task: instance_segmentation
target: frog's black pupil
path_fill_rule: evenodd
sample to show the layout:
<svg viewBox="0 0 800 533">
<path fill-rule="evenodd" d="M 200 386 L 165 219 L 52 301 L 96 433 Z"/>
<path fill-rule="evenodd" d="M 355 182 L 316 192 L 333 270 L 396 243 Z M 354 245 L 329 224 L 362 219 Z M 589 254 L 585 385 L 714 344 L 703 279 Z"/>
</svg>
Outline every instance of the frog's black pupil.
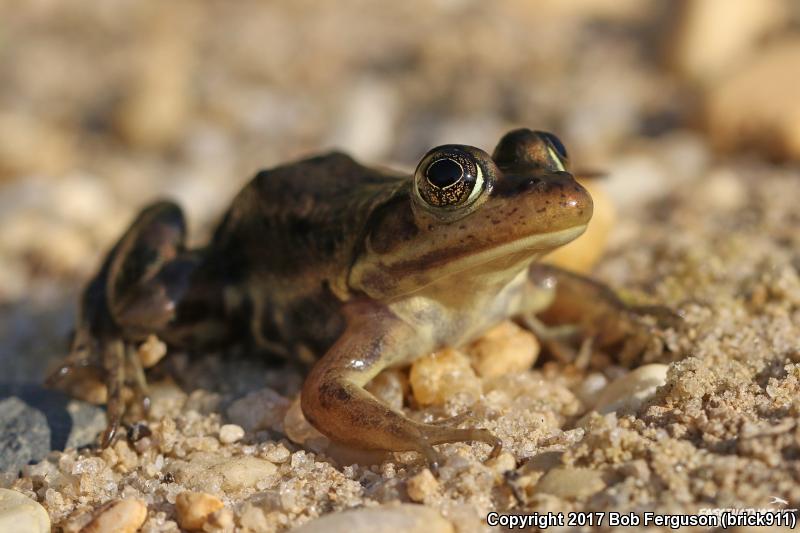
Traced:
<svg viewBox="0 0 800 533">
<path fill-rule="evenodd" d="M 557 151 L 558 155 L 564 159 L 568 158 L 567 152 L 565 147 L 559 138 L 554 135 L 550 133 L 544 132 L 545 136 L 547 137 L 551 144 L 553 148 Z"/>
<path fill-rule="evenodd" d="M 440 188 L 444 188 L 453 185 L 461 179 L 463 172 L 461 165 L 452 159 L 441 159 L 432 163 L 428 168 L 426 175 L 431 184 Z"/>
</svg>

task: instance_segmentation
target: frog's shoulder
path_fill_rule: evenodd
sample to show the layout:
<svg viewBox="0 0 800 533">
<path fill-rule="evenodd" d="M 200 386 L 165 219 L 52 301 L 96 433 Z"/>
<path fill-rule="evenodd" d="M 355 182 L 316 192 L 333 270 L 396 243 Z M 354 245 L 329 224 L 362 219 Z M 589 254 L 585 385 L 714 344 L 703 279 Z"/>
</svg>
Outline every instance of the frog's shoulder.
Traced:
<svg viewBox="0 0 800 533">
<path fill-rule="evenodd" d="M 399 180 L 403 176 L 386 171 L 364 166 L 343 152 L 334 151 L 259 172 L 252 181 L 250 186 L 262 201 L 272 203 L 278 199 L 284 208 L 290 205 L 299 205 L 301 199 L 312 200 L 316 203 L 335 203 L 340 205 L 342 199 L 360 195 L 364 191 L 379 189 Z"/>
</svg>

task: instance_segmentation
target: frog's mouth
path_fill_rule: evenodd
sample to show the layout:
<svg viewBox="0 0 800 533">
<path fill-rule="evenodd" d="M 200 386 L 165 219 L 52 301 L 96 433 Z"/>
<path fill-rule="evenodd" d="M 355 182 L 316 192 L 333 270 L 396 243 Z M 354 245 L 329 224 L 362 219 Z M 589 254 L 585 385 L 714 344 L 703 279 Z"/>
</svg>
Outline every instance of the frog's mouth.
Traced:
<svg viewBox="0 0 800 533">
<path fill-rule="evenodd" d="M 532 261 L 545 254 L 576 239 L 585 232 L 587 225 L 584 224 L 556 231 L 519 238 L 509 242 L 488 248 L 484 250 L 470 254 L 462 259 L 455 260 L 450 265 L 452 270 L 441 277 L 481 267 L 498 262 L 511 266 L 516 263 Z"/>
<path fill-rule="evenodd" d="M 459 284 L 463 275 L 463 284 L 497 285 L 509 281 L 536 259 L 548 252 L 577 238 L 586 230 L 587 225 L 583 224 L 563 229 L 518 238 L 480 250 L 466 246 L 457 253 L 441 253 L 437 256 L 430 255 L 394 262 L 384 256 L 382 261 L 367 261 L 351 269 L 349 280 L 351 286 L 375 298 L 394 298 L 417 292 L 450 279 Z M 368 256 L 371 247 L 368 239 L 366 245 Z"/>
</svg>

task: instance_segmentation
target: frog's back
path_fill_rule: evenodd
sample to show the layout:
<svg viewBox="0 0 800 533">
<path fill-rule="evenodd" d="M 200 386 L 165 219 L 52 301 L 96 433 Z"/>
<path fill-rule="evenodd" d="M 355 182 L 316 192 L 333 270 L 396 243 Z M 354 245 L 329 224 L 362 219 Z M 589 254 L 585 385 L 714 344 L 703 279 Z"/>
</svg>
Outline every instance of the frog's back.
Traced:
<svg viewBox="0 0 800 533">
<path fill-rule="evenodd" d="M 348 156 L 340 153 L 331 153 L 260 172 L 236 197 L 217 230 L 207 255 L 209 269 L 214 270 L 212 277 L 226 279 L 229 286 L 238 287 L 259 316 L 253 320 L 263 337 L 282 344 L 301 343 L 316 352 L 325 348 L 338 334 L 342 326 L 339 314 L 341 293 L 337 296 L 333 288 L 341 288 L 363 238 L 368 219 L 373 210 L 395 194 L 407 182 L 400 176 L 381 172 L 361 165 Z"/>
<path fill-rule="evenodd" d="M 362 236 L 366 221 L 372 209 L 390 195 L 401 182 L 399 176 L 386 174 L 361 165 L 345 154 L 335 152 L 259 172 L 237 197 L 216 232 L 213 245 L 233 257 L 241 257 L 247 270 L 266 272 L 283 277 L 307 276 L 311 271 L 345 268 L 350 264 L 356 243 Z"/>
</svg>

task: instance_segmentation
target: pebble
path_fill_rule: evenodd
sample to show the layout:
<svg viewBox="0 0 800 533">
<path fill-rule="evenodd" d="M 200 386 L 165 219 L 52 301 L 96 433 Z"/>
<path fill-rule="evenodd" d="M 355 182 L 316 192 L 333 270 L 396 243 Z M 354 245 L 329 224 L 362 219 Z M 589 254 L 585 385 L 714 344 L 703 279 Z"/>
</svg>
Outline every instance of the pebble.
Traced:
<svg viewBox="0 0 800 533">
<path fill-rule="evenodd" d="M 472 357 L 472 365 L 478 375 L 484 378 L 490 378 L 527 370 L 536 362 L 540 349 L 539 342 L 533 334 L 510 321 L 504 321 L 488 331 L 479 339 L 464 350 Z"/>
<path fill-rule="evenodd" d="M 300 395 L 292 403 L 286 413 L 283 423 L 285 432 L 288 438 L 293 442 L 316 451 L 320 451 L 326 449 L 330 443 L 329 439 L 317 430 L 306 420 L 301 408 Z"/>
<path fill-rule="evenodd" d="M 150 368 L 156 365 L 167 353 L 167 349 L 166 344 L 161 341 L 154 335 L 149 335 L 145 341 L 138 347 L 137 354 L 144 368 Z"/>
<path fill-rule="evenodd" d="M 398 107 L 397 91 L 393 85 L 376 77 L 365 77 L 358 80 L 345 92 L 348 96 L 340 110 L 340 118 L 332 122 L 338 125 L 331 136 L 330 143 L 339 146 L 359 159 L 374 160 L 384 157 L 393 144 Z"/>
<path fill-rule="evenodd" d="M 201 451 L 192 453 L 186 460 L 174 460 L 166 469 L 174 475 L 177 482 L 197 491 L 208 492 L 217 492 L 221 490 L 234 491 L 255 487 L 260 482 L 275 474 L 277 467 L 267 460 L 251 456 L 226 457 L 216 453 Z"/>
<path fill-rule="evenodd" d="M 0 401 L 0 471 L 11 471 L 18 470 L 28 462 L 41 460 L 50 450 L 51 433 L 45 415 L 39 410 L 32 407 L 17 397 L 10 397 Z"/>
<path fill-rule="evenodd" d="M 439 483 L 430 470 L 426 468 L 410 478 L 406 481 L 406 489 L 409 497 L 412 501 L 420 503 L 424 502 L 439 491 L 440 487 Z"/>
<path fill-rule="evenodd" d="M 481 394 L 481 383 L 471 365 L 468 357 L 460 351 L 450 348 L 442 350 L 418 359 L 412 364 L 409 377 L 412 392 L 417 402 L 421 405 L 442 405 L 448 399 L 456 394 L 466 394 L 477 397 Z"/>
<path fill-rule="evenodd" d="M 93 443 L 96 437 L 106 426 L 105 411 L 101 408 L 83 401 L 72 399 L 61 392 L 45 388 L 39 384 L 20 384 L 22 385 L 0 386 L 0 397 L 8 395 L 8 397 L 0 401 L 0 471 L 6 470 L 15 471 L 29 463 L 42 460 L 51 449 L 56 450 L 81 447 Z"/>
<path fill-rule="evenodd" d="M 240 426 L 246 431 L 255 431 L 267 429 L 281 430 L 280 426 L 285 417 L 290 405 L 290 401 L 270 388 L 265 388 L 251 392 L 243 397 L 236 400 L 226 409 L 226 414 L 229 421 Z"/>
<path fill-rule="evenodd" d="M 24 173 L 32 174 L 41 173 L 47 175 L 59 175 L 72 166 L 75 152 L 74 139 L 68 132 L 45 121 L 37 119 L 34 113 L 19 111 L 3 111 L 0 115 L 0 180 Z"/>
<path fill-rule="evenodd" d="M 607 484 L 603 481 L 601 472 L 588 468 L 556 467 L 547 472 L 539 481 L 536 487 L 536 492 L 550 494 L 567 499 L 580 499 L 585 498 L 605 488 Z"/>
<path fill-rule="evenodd" d="M 294 533 L 393 533 L 398 531 L 406 533 L 453 533 L 454 529 L 452 524 L 441 516 L 439 512 L 431 508 L 420 505 L 406 504 L 388 505 L 350 510 L 342 512 L 329 514 L 308 523 L 294 530 Z"/>
<path fill-rule="evenodd" d="M 235 424 L 226 424 L 220 427 L 219 434 L 219 440 L 224 444 L 230 444 L 235 442 L 239 440 L 244 437 L 245 433 L 244 429 L 242 427 Z"/>
<path fill-rule="evenodd" d="M 749 149 L 757 148 L 774 157 L 800 159 L 800 100 L 796 95 L 800 77 L 800 37 L 777 42 L 764 50 L 757 57 L 710 89 L 706 95 L 706 125 L 713 142 L 718 148 L 726 150 Z"/>
<path fill-rule="evenodd" d="M 16 491 L 8 489 L 0 488 L 0 531 L 4 532 L 25 533 L 46 533 L 51 531 L 50 519 L 46 511 L 39 503 Z"/>
<path fill-rule="evenodd" d="M 379 399 L 390 407 L 396 410 L 402 410 L 404 397 L 409 387 L 408 378 L 405 372 L 398 369 L 388 369 L 383 371 L 370 381 L 365 388 Z"/>
<path fill-rule="evenodd" d="M 149 23 L 138 29 L 145 35 L 144 42 L 148 44 L 137 49 L 139 56 L 131 63 L 131 70 L 136 73 L 134 80 L 128 87 L 117 113 L 116 125 L 120 136 L 134 146 L 153 149 L 169 147 L 182 137 L 193 106 L 192 74 L 193 54 L 191 31 L 195 19 L 191 3 L 175 3 L 155 4 L 150 15 Z"/>
<path fill-rule="evenodd" d="M 211 494 L 199 492 L 185 491 L 177 495 L 175 503 L 179 526 L 185 529 L 192 530 L 202 529 L 205 523 L 208 522 L 210 515 L 223 508 L 224 504 L 221 500 Z"/>
<path fill-rule="evenodd" d="M 623 409 L 636 409 L 644 402 L 655 394 L 656 389 L 666 383 L 667 374 L 669 366 L 662 364 L 649 364 L 640 367 L 618 378 L 608 385 L 598 396 L 594 409 L 601 414 L 606 414 Z"/>
<path fill-rule="evenodd" d="M 142 500 L 135 498 L 125 498 L 127 499 L 117 500 L 101 508 L 99 512 L 86 527 L 83 528 L 80 533 L 135 533 L 143 524 L 147 516 L 147 506 Z"/>
<path fill-rule="evenodd" d="M 694 80 L 705 81 L 716 77 L 733 66 L 744 57 L 752 53 L 760 40 L 778 25 L 785 22 L 785 3 L 781 0 L 689 0 L 678 3 L 675 32 L 670 35 L 668 53 L 670 62 L 679 73 Z"/>
</svg>

